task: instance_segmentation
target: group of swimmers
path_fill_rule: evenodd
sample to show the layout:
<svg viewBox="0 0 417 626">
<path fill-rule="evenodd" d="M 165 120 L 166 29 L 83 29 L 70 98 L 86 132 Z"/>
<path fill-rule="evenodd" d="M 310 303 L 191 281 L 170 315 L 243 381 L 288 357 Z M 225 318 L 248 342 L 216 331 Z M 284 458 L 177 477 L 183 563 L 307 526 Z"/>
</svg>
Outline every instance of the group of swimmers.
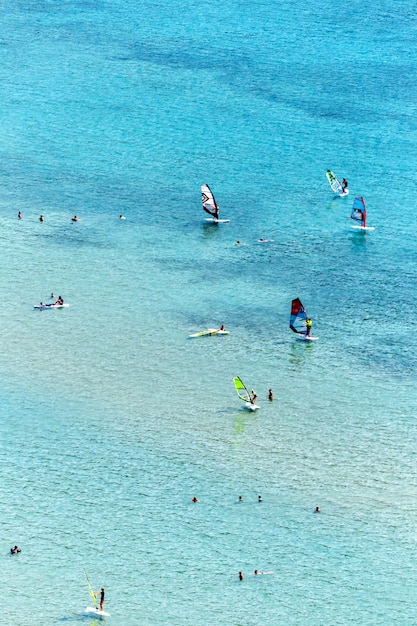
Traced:
<svg viewBox="0 0 417 626">
<path fill-rule="evenodd" d="M 198 498 L 195 495 L 191 500 L 191 502 L 196 503 L 200 502 Z M 258 502 L 263 502 L 262 496 L 260 495 L 258 495 Z M 239 496 L 238 501 L 239 503 L 243 502 L 243 500 L 242 496 Z"/>
<path fill-rule="evenodd" d="M 78 222 L 79 220 L 79 219 L 75 214 L 71 219 L 72 222 Z M 19 211 L 17 215 L 18 219 L 23 219 L 23 215 L 21 211 Z M 40 222 L 44 222 L 44 216 L 42 215 L 40 215 L 38 219 Z M 125 216 L 121 214 L 119 217 L 120 220 L 124 220 L 126 219 Z"/>
</svg>

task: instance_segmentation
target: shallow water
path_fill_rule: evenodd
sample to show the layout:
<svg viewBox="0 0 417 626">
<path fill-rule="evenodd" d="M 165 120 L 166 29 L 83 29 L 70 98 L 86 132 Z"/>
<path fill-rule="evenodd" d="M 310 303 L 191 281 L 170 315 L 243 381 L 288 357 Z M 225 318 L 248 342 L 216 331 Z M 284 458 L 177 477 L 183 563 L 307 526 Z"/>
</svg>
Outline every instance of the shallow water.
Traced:
<svg viewBox="0 0 417 626">
<path fill-rule="evenodd" d="M 96 589 L 104 585 L 112 624 L 234 625 L 331 623 L 338 624 L 415 623 L 416 363 L 413 345 L 415 283 L 415 197 L 414 32 L 406 2 L 381 2 L 368 6 L 355 3 L 325 10 L 315 1 L 306 8 L 264 2 L 257 5 L 173 3 L 3 2 L 2 155 L 0 213 L 0 321 L 2 332 L 0 448 L 3 554 L 0 591 L 4 624 L 97 623 L 82 613 L 90 602 L 84 567 Z M 314 320 L 315 344 L 298 342 L 288 327 L 291 298 L 299 296 Z M 201 209 L 200 184 L 210 184 L 228 224 L 209 226 Z M 372 233 L 353 231 L 348 218 L 355 194 L 365 196 Z M 244 412 L 231 383 L 236 374 L 258 392 L 260 412 Z M 350 196 L 334 199 L 324 174 L 328 167 L 349 180 Z M 67 310 L 35 311 L 32 305 L 47 300 L 52 291 L 71 305 Z M 225 323 L 229 336 L 189 339 L 190 333 Z M 23 551 L 12 558 L 7 551 L 17 543 Z M 269 387 L 274 390 L 275 402 L 266 400 Z M 255 569 L 273 574 L 253 577 Z"/>
</svg>

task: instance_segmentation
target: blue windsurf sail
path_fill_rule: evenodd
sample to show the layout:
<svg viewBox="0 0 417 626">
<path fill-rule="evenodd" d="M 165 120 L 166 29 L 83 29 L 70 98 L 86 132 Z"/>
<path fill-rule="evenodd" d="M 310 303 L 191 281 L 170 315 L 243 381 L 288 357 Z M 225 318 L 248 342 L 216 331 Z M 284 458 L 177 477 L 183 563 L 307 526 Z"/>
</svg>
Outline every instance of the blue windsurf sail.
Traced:
<svg viewBox="0 0 417 626">
<path fill-rule="evenodd" d="M 356 197 L 353 204 L 350 218 L 356 222 L 362 227 L 366 227 L 366 205 L 363 197 Z"/>
<path fill-rule="evenodd" d="M 305 309 L 300 299 L 298 298 L 292 300 L 290 320 L 290 327 L 293 332 L 300 334 L 306 334 L 306 328 L 307 314 Z"/>
</svg>

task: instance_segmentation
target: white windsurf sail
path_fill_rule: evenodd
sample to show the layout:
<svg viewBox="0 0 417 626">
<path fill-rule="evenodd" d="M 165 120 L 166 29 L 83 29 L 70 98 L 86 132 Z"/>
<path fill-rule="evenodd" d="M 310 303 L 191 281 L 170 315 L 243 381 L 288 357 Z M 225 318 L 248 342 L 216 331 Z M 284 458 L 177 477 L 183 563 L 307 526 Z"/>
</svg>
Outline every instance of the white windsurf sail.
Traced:
<svg viewBox="0 0 417 626">
<path fill-rule="evenodd" d="M 202 200 L 203 210 L 209 214 L 217 220 L 219 217 L 219 208 L 215 200 L 213 193 L 208 185 L 201 185 Z"/>
<path fill-rule="evenodd" d="M 334 173 L 330 170 L 327 170 L 326 175 L 327 178 L 333 192 L 339 194 L 343 193 L 343 189 L 341 183 Z"/>
</svg>

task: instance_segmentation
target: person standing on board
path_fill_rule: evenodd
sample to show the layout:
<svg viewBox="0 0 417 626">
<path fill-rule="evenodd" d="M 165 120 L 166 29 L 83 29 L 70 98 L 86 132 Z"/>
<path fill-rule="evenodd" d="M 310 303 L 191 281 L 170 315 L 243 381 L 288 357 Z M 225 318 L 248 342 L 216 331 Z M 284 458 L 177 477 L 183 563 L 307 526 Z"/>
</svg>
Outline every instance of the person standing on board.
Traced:
<svg viewBox="0 0 417 626">
<path fill-rule="evenodd" d="M 348 187 L 348 181 L 344 178 L 341 182 L 341 184 L 342 192 L 345 193 L 345 192 Z"/>
<path fill-rule="evenodd" d="M 103 586 L 100 591 L 101 592 L 93 592 L 97 594 L 97 595 L 100 594 L 100 601 L 99 610 L 102 611 L 103 611 L 104 601 L 105 595 L 105 591 Z"/>
<path fill-rule="evenodd" d="M 312 331 L 312 327 L 313 323 L 311 319 L 312 318 L 307 318 L 306 323 L 306 336 L 309 337 L 311 336 Z"/>
</svg>

